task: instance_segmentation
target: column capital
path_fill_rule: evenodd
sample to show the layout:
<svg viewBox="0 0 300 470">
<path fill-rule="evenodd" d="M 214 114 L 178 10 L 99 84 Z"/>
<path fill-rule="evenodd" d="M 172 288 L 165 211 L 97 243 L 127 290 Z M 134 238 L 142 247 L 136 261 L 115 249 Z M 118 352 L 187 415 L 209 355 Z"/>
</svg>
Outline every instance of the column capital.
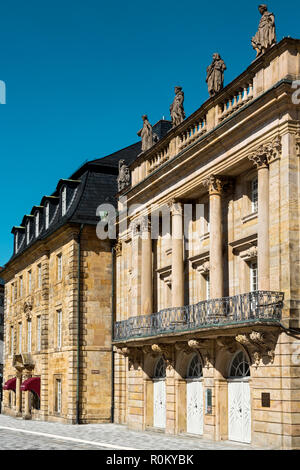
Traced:
<svg viewBox="0 0 300 470">
<path fill-rule="evenodd" d="M 222 176 L 212 175 L 205 179 L 202 184 L 208 189 L 209 193 L 209 195 L 221 195 L 223 191 L 224 186 L 227 181 L 227 179 Z"/>
<path fill-rule="evenodd" d="M 171 214 L 172 216 L 177 215 L 183 216 L 183 206 L 181 202 L 176 200 L 177 199 L 172 199 L 168 204 L 169 209 L 170 207 Z"/>
<path fill-rule="evenodd" d="M 257 169 L 268 168 L 268 165 L 276 161 L 281 158 L 282 147 L 281 138 L 282 137 L 278 136 L 271 141 L 265 143 L 256 148 L 248 157 L 249 160 L 253 162 Z"/>
<path fill-rule="evenodd" d="M 144 233 L 149 233 L 151 230 L 151 223 L 148 217 L 148 215 L 146 215 L 142 217 L 140 222 L 141 232 Z"/>
<path fill-rule="evenodd" d="M 118 240 L 115 246 L 115 252 L 117 257 L 120 257 L 122 254 L 122 241 L 120 240 Z"/>
</svg>

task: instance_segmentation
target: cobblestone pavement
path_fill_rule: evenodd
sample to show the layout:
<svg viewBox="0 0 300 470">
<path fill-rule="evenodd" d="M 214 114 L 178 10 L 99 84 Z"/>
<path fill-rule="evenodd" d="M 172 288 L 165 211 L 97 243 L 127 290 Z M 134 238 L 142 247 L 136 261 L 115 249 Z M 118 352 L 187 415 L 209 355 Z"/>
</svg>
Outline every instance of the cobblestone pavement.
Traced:
<svg viewBox="0 0 300 470">
<path fill-rule="evenodd" d="M 124 426 L 113 424 L 70 425 L 55 423 L 32 421 L 26 421 L 2 415 L 0 415 L 0 450 L 105 450 L 226 450 L 250 450 L 254 448 L 247 445 L 229 442 L 214 442 L 200 438 L 192 438 L 184 436 L 171 436 L 155 432 L 138 432 L 129 430 Z"/>
</svg>

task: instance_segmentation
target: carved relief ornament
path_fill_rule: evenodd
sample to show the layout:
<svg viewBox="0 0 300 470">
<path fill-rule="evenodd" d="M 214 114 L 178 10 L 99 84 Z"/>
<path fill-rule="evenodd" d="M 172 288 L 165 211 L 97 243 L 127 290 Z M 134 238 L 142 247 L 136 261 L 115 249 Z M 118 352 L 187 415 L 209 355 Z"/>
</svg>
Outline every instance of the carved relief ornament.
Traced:
<svg viewBox="0 0 300 470">
<path fill-rule="evenodd" d="M 270 364 L 273 364 L 275 357 L 275 351 L 276 335 L 272 333 L 264 333 L 253 331 L 250 333 L 237 335 L 235 339 L 239 343 L 247 348 L 252 358 L 253 363 L 257 369 L 259 365 L 264 356 L 268 356 Z"/>
</svg>

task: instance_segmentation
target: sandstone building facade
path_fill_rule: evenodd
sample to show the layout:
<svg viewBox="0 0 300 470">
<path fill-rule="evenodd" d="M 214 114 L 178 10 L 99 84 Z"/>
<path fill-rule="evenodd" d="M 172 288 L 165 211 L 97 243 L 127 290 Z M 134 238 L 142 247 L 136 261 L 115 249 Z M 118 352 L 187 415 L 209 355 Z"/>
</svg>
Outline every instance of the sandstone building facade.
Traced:
<svg viewBox="0 0 300 470">
<path fill-rule="evenodd" d="M 50 196 L 44 196 L 39 205 L 33 207 L 30 214 L 24 216 L 20 225 L 13 228 L 14 242 L 14 254 L 1 273 L 5 283 L 5 305 L 4 388 L 2 412 L 9 415 L 33 419 L 74 423 L 106 423 L 112 421 L 114 412 L 113 391 L 112 327 L 114 262 L 114 240 L 99 240 L 96 229 L 99 221 L 107 216 L 106 211 L 98 212 L 97 208 L 103 204 L 115 205 L 119 161 L 129 164 L 141 153 L 141 143 L 139 142 L 108 156 L 86 163 L 68 179 L 60 180 L 54 193 Z M 169 121 L 159 121 L 154 127 L 158 140 L 171 128 Z"/>
<path fill-rule="evenodd" d="M 300 324 L 300 226 L 300 108 L 296 101 L 293 82 L 300 79 L 300 40 L 285 38 L 250 65 L 248 69 L 213 97 L 151 148 L 136 158 L 130 167 L 132 183 L 119 194 L 119 233 L 116 266 L 116 317 L 113 342 L 115 349 L 115 421 L 139 430 L 154 429 L 172 434 L 188 433 L 216 440 L 231 440 L 272 448 L 285 449 L 300 448 Z M 136 208 L 129 213 L 125 206 Z M 170 225 L 164 223 L 170 217 Z"/>
<path fill-rule="evenodd" d="M 101 241 L 97 238 L 95 227 L 99 219 L 95 216 L 98 205 L 116 192 L 116 167 L 96 161 L 85 165 L 67 180 L 60 180 L 52 196 L 47 196 L 24 217 L 21 225 L 13 228 L 14 240 L 14 254 L 2 273 L 5 283 L 5 352 L 3 413 L 14 416 L 71 423 L 110 422 L 112 411 L 112 353 L 111 348 L 112 250 L 110 241 Z"/>
</svg>

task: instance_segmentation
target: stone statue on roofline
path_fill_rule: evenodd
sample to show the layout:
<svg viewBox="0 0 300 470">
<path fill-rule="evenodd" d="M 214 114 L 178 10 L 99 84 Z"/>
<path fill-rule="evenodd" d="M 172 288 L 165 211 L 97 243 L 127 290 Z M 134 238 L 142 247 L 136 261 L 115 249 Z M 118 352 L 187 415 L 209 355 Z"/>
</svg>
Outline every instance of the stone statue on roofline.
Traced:
<svg viewBox="0 0 300 470">
<path fill-rule="evenodd" d="M 170 107 L 170 111 L 172 122 L 173 128 L 177 126 L 183 122 L 185 118 L 184 105 L 183 107 L 184 99 L 184 92 L 182 91 L 182 87 L 175 87 L 175 97 L 173 102 Z"/>
<path fill-rule="evenodd" d="M 227 69 L 225 63 L 221 58 L 220 54 L 216 53 L 213 56 L 213 61 L 211 65 L 207 69 L 207 76 L 206 81 L 208 85 L 208 90 L 211 97 L 215 96 L 223 88 L 224 84 L 224 71 Z"/>
<path fill-rule="evenodd" d="M 265 53 L 269 48 L 276 44 L 277 40 L 276 39 L 276 35 L 275 18 L 274 14 L 269 12 L 266 4 L 262 4 L 258 6 L 260 14 L 262 15 L 259 25 L 258 33 L 252 38 L 252 45 L 256 52 L 258 57 Z"/>
<path fill-rule="evenodd" d="M 123 190 L 125 188 L 130 185 L 131 178 L 130 173 L 129 167 L 126 165 L 125 160 L 121 159 L 119 162 L 119 172 L 117 180 L 118 186 L 118 190 L 119 192 Z"/>
<path fill-rule="evenodd" d="M 142 152 L 144 152 L 151 148 L 155 142 L 155 136 L 153 133 L 153 129 L 148 119 L 147 115 L 143 115 L 142 117 L 143 121 L 143 128 L 138 132 L 138 136 L 141 137 L 142 141 Z"/>
</svg>

